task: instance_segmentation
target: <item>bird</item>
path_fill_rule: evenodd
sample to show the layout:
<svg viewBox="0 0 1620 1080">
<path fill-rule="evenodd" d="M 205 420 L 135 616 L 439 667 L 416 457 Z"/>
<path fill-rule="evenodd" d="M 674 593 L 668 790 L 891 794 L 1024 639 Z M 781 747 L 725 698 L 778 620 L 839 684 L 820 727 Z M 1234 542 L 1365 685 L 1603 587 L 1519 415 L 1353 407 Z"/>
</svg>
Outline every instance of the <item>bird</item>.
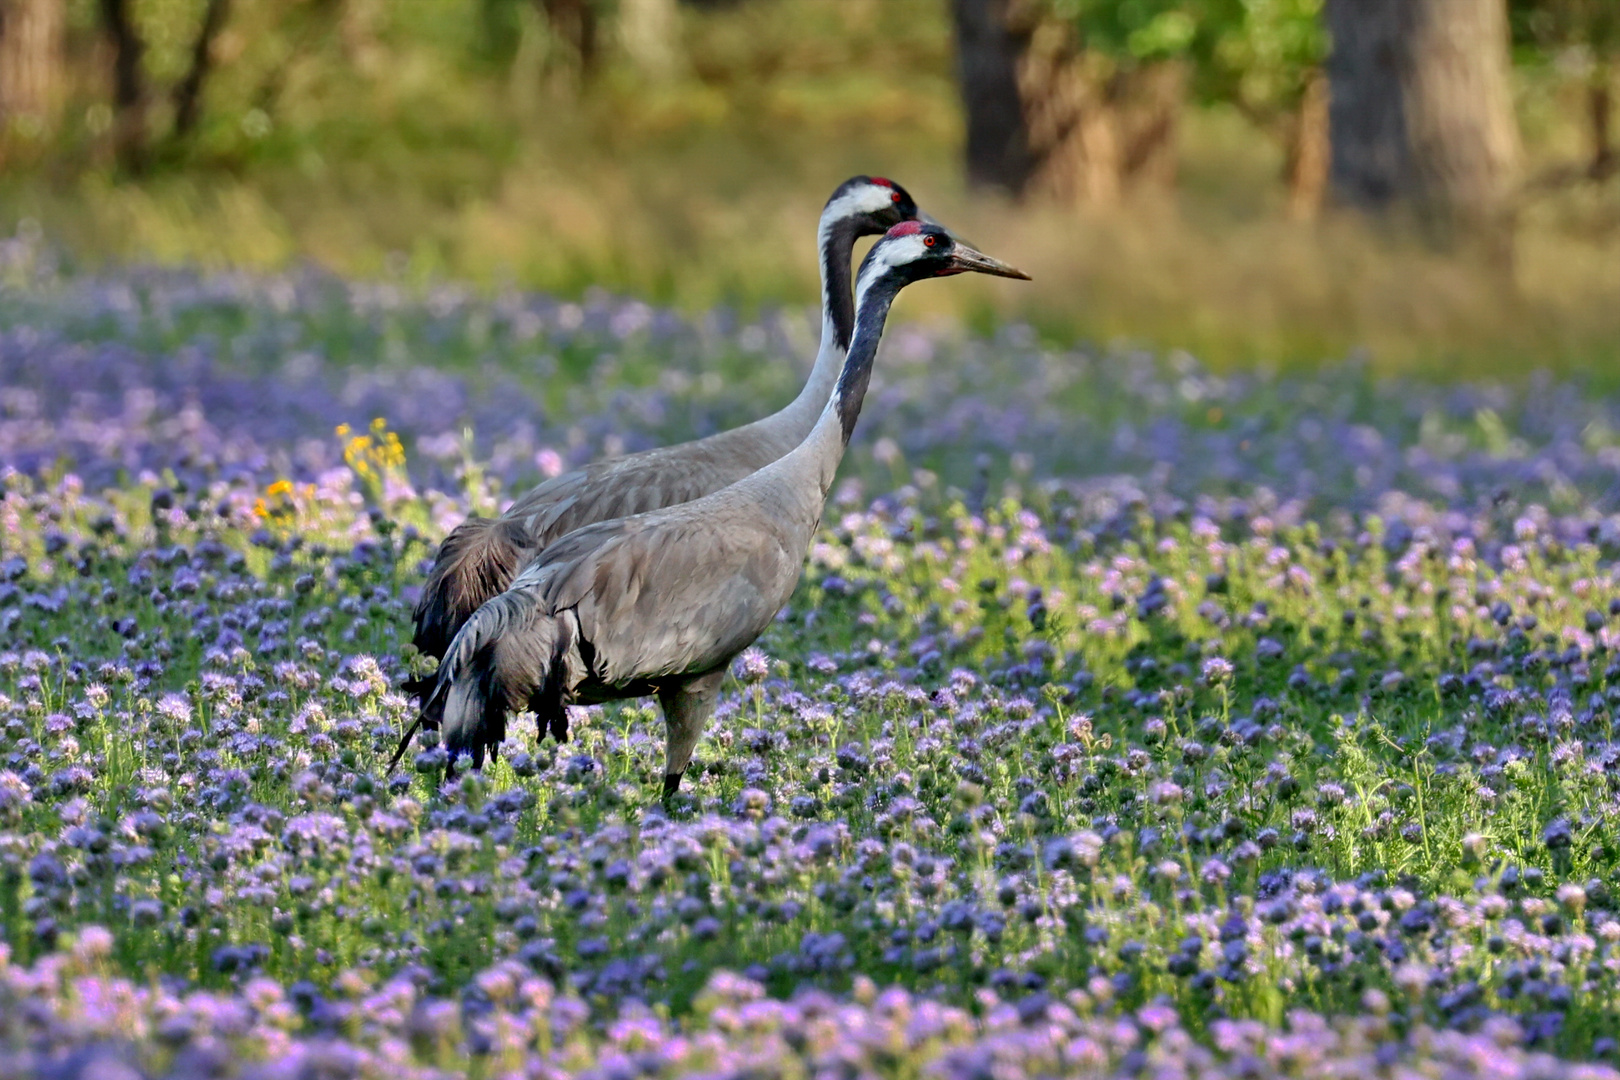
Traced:
<svg viewBox="0 0 1620 1080">
<path fill-rule="evenodd" d="M 855 241 L 905 221 L 931 220 L 902 186 L 886 177 L 859 175 L 842 183 L 825 204 L 818 226 L 823 319 L 820 347 L 812 370 L 798 397 L 778 412 L 748 424 L 695 441 L 602 460 L 554 477 L 530 490 L 497 518 L 469 517 L 444 539 L 413 612 L 413 644 L 419 653 L 440 659 L 461 625 L 484 602 L 505 589 L 519 569 L 548 544 L 582 526 L 690 501 L 718 490 L 776 460 L 797 446 L 809 431 L 829 393 L 849 345 L 854 320 L 849 269 Z M 432 675 L 406 680 L 403 689 L 421 701 L 434 684 Z"/>
<path fill-rule="evenodd" d="M 889 308 L 901 288 L 927 278 L 974 272 L 1027 280 L 1029 276 L 964 244 L 939 225 L 908 221 L 891 228 L 869 251 L 857 279 L 853 336 L 837 377 L 813 426 L 797 447 L 761 469 L 713 493 L 684 503 L 587 525 L 547 545 L 502 592 L 478 608 L 452 641 L 419 719 L 426 727 L 438 726 L 451 759 L 470 756 L 475 769 L 504 739 L 507 713 L 529 709 L 560 743 L 567 741 L 567 706 L 656 695 L 666 725 L 664 799 L 673 798 L 718 696 L 729 663 L 768 627 L 797 585 L 831 485 L 858 419 Z"/>
</svg>

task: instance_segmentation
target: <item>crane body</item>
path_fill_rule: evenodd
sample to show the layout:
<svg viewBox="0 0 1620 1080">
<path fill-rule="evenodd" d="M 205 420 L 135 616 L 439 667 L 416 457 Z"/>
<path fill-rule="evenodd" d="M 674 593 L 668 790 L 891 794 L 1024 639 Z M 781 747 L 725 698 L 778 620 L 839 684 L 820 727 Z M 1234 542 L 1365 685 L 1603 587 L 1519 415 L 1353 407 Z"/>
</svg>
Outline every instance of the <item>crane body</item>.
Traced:
<svg viewBox="0 0 1620 1080">
<path fill-rule="evenodd" d="M 796 448 L 739 481 L 688 502 L 585 526 L 550 544 L 516 576 L 508 589 L 481 606 L 455 636 L 423 709 L 422 722 L 441 727 L 447 749 L 481 764 L 487 751 L 503 741 L 507 713 L 528 708 L 559 741 L 567 738 L 566 706 L 656 694 L 664 711 L 667 733 L 664 794 L 675 792 L 718 694 L 730 661 L 765 630 L 796 587 L 826 499 L 859 414 L 888 311 L 899 290 L 915 280 L 970 271 L 1023 278 L 1024 274 L 955 241 L 942 228 L 908 221 L 890 230 L 868 254 L 858 283 L 856 324 L 850 348 L 816 423 Z"/>
<path fill-rule="evenodd" d="M 855 323 L 849 270 L 853 245 L 860 236 L 881 234 L 896 223 L 926 219 L 905 189 L 887 178 L 857 176 L 840 185 L 826 204 L 817 227 L 822 289 L 823 326 L 817 358 L 802 390 L 786 407 L 760 420 L 694 441 L 595 462 L 548 480 L 521 497 L 498 518 L 469 518 L 446 537 L 414 612 L 414 643 L 419 652 L 441 659 L 457 631 L 476 609 L 511 583 L 523 565 L 556 540 L 583 526 L 688 502 L 717 491 L 786 455 L 802 442 L 815 423 L 839 374 Z M 405 688 L 420 698 L 433 686 L 432 677 L 410 681 Z"/>
</svg>

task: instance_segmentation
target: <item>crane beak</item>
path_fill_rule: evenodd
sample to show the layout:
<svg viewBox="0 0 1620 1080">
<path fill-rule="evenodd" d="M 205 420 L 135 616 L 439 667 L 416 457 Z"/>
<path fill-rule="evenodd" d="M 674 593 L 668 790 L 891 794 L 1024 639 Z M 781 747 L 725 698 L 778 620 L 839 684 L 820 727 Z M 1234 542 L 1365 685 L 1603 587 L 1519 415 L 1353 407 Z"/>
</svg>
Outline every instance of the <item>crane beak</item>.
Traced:
<svg viewBox="0 0 1620 1080">
<path fill-rule="evenodd" d="M 943 272 L 947 275 L 968 272 L 974 272 L 1022 280 L 1032 280 L 1029 275 L 1018 269 L 982 253 L 959 242 L 951 253 L 948 268 Z"/>
</svg>

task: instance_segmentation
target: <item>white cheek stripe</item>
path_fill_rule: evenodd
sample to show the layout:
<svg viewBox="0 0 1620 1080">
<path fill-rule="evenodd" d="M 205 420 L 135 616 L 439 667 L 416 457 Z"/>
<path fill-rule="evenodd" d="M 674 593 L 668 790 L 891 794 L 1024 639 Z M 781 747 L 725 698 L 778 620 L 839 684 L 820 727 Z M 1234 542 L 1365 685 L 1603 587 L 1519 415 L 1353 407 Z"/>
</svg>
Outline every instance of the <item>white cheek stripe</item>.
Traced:
<svg viewBox="0 0 1620 1080">
<path fill-rule="evenodd" d="M 924 234 L 919 233 L 896 238 L 885 238 L 880 240 L 870 256 L 856 288 L 856 306 L 858 311 L 873 282 L 895 267 L 907 264 L 922 258 L 929 250 L 924 241 Z"/>
<path fill-rule="evenodd" d="M 821 218 L 819 232 L 824 235 L 834 222 L 862 213 L 873 213 L 884 209 L 892 204 L 892 189 L 870 184 L 864 184 L 827 203 Z"/>
</svg>

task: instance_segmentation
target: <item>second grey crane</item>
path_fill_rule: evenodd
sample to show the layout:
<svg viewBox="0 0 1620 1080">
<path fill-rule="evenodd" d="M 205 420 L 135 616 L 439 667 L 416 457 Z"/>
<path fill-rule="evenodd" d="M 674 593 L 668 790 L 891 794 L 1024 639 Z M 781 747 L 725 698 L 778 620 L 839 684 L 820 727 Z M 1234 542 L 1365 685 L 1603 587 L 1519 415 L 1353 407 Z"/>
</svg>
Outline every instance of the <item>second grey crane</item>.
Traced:
<svg viewBox="0 0 1620 1080">
<path fill-rule="evenodd" d="M 521 497 L 497 519 L 469 518 L 446 537 L 414 611 L 414 644 L 421 653 L 441 659 L 455 634 L 477 607 L 506 588 L 521 567 L 554 540 L 582 526 L 686 502 L 721 489 L 788 453 L 806 437 L 830 391 L 850 342 L 854 318 L 850 286 L 851 253 L 857 237 L 880 234 L 897 223 L 926 218 L 903 187 L 884 177 L 856 176 L 839 186 L 825 205 L 818 227 L 823 316 L 821 343 L 815 364 L 800 394 L 783 409 L 760 420 L 695 441 L 599 461 L 548 480 Z M 433 683 L 432 677 L 408 681 L 406 690 L 421 699 Z"/>
<path fill-rule="evenodd" d="M 858 277 L 854 336 L 837 381 L 812 430 L 796 449 L 747 477 L 695 501 L 586 526 L 551 544 L 500 594 L 480 607 L 453 640 L 423 711 L 422 723 L 439 726 L 451 755 L 470 754 L 476 766 L 503 739 L 508 712 L 529 708 L 560 742 L 567 739 L 566 706 L 656 694 L 664 714 L 667 734 L 664 793 L 674 794 L 716 700 L 729 663 L 764 631 L 796 586 L 828 492 L 859 415 L 888 311 L 900 288 L 926 278 L 973 272 L 1027 279 L 1027 275 L 954 240 L 943 228 L 908 221 L 893 228 L 870 250 Z"/>
</svg>

